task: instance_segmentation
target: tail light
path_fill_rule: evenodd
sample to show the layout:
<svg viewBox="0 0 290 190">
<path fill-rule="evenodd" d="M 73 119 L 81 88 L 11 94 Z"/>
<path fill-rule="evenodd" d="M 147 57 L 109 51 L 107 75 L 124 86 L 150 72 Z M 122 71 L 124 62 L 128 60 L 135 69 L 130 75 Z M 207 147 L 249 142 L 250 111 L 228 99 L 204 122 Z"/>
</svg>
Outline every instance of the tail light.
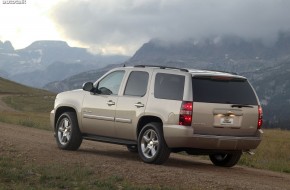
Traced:
<svg viewBox="0 0 290 190">
<path fill-rule="evenodd" d="M 258 120 L 257 129 L 260 129 L 262 127 L 263 121 L 263 113 L 262 108 L 259 104 L 258 109 Z"/>
<path fill-rule="evenodd" d="M 179 121 L 179 125 L 190 126 L 191 126 L 192 121 L 192 117 L 193 103 L 189 101 L 183 101 L 181 107 Z"/>
</svg>

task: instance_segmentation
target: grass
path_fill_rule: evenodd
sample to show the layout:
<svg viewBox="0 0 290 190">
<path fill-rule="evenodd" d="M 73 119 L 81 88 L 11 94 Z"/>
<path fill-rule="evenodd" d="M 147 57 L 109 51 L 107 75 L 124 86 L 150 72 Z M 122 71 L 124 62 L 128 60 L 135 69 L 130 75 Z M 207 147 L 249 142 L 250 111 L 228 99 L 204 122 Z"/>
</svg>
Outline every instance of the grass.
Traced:
<svg viewBox="0 0 290 190">
<path fill-rule="evenodd" d="M 10 81 L 6 79 L 4 79 L 0 77 L 0 94 L 29 94 L 33 93 L 34 94 L 46 92 L 44 90 L 36 89 L 37 88 L 28 87 L 24 85 L 19 84 L 15 82 Z"/>
<path fill-rule="evenodd" d="M 36 128 L 50 130 L 49 117 L 49 113 L 53 108 L 53 104 L 55 95 L 49 93 L 45 94 L 41 93 L 41 94 L 30 95 L 26 95 L 8 96 L 3 98 L 3 101 L 8 105 L 18 111 L 15 112 L 2 112 L 0 116 L 0 121 L 3 122 L 31 127 Z"/>
<path fill-rule="evenodd" d="M 264 129 L 264 134 L 263 139 L 261 143 L 255 152 L 256 154 L 252 156 L 245 154 L 242 157 L 239 164 L 255 168 L 264 169 L 286 173 L 290 173 L 290 131 L 275 129 Z"/>
<path fill-rule="evenodd" d="M 49 122 L 49 113 L 53 108 L 55 96 L 53 93 L 46 91 L 29 87 L 15 83 L 5 79 L 0 78 L 0 95 L 6 95 L 2 99 L 7 105 L 18 111 L 12 111 L 8 112 L 3 110 L 0 115 L 0 122 L 2 122 L 20 125 L 36 128 L 50 130 L 51 128 Z"/>
<path fill-rule="evenodd" d="M 8 123 L 12 124 L 21 125 L 28 127 L 36 128 L 41 129 L 47 130 L 51 130 L 51 128 L 49 122 L 49 113 L 41 113 L 29 112 L 25 113 L 19 112 L 20 113 L 10 112 L 2 112 L 0 115 L 0 122 Z"/>
<path fill-rule="evenodd" d="M 71 165 L 55 164 L 48 164 L 44 166 L 38 165 L 31 163 L 26 163 L 20 158 L 16 158 L 12 159 L 9 157 L 3 156 L 5 157 L 0 157 L 0 190 L 5 189 L 21 190 L 24 189 L 38 190 L 55 189 L 80 189 L 78 190 L 87 189 L 114 190 L 115 189 L 138 189 L 142 190 L 151 189 L 174 189 L 169 187 L 149 186 L 138 186 L 127 181 L 121 176 L 117 175 L 113 175 L 109 177 L 105 177 L 99 176 L 91 169 L 81 164 L 74 164 L 73 167 Z"/>
<path fill-rule="evenodd" d="M 42 93 L 38 94 L 28 94 L 13 96 L 8 96 L 2 99 L 8 105 L 16 110 L 24 112 L 34 112 L 49 113 L 53 108 L 54 101 L 55 97 L 55 95 L 51 93 Z"/>
</svg>

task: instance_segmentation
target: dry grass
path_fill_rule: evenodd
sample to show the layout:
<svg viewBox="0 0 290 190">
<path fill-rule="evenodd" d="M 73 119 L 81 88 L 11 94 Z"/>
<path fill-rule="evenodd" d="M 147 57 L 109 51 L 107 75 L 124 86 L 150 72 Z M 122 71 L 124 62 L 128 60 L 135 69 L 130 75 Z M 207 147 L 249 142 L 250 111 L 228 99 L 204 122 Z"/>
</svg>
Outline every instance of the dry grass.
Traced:
<svg viewBox="0 0 290 190">
<path fill-rule="evenodd" d="M 256 154 L 252 156 L 246 154 L 242 156 L 242 158 L 238 164 L 244 165 L 255 168 L 265 169 L 275 171 L 281 172 L 290 173 L 290 131 L 275 129 L 264 129 L 264 134 L 263 139 L 261 143 L 255 152 Z"/>
</svg>

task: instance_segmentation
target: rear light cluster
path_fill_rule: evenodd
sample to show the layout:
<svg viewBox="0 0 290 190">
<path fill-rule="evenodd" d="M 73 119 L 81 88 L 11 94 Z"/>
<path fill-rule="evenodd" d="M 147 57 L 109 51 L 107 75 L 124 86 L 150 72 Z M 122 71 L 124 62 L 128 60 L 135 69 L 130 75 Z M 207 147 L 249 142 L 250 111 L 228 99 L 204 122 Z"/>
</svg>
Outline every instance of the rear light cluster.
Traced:
<svg viewBox="0 0 290 190">
<path fill-rule="evenodd" d="M 187 101 L 183 101 L 181 107 L 179 119 L 179 125 L 190 126 L 191 126 L 192 120 L 193 103 L 194 102 Z"/>
<path fill-rule="evenodd" d="M 257 129 L 261 129 L 263 122 L 263 113 L 262 108 L 259 104 L 258 109 L 258 120 Z"/>
</svg>

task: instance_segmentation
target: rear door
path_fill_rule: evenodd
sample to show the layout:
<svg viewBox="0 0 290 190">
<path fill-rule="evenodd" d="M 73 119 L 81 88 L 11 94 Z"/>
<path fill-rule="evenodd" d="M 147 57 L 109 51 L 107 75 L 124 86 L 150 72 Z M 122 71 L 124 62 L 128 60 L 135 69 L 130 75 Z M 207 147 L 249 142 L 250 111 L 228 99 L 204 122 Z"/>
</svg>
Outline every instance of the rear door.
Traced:
<svg viewBox="0 0 290 190">
<path fill-rule="evenodd" d="M 116 133 L 118 138 L 125 139 L 136 140 L 136 129 L 139 118 L 144 114 L 145 108 L 147 102 L 148 96 L 148 85 L 150 78 L 151 73 L 142 70 L 138 71 L 134 70 L 129 74 L 128 79 L 125 86 L 123 96 L 120 96 L 118 102 L 116 110 L 116 119 L 115 117 Z"/>
<path fill-rule="evenodd" d="M 258 104 L 257 97 L 247 79 L 238 77 L 226 76 L 195 76 L 192 78 L 193 100 L 193 120 L 192 124 L 194 129 L 194 134 L 213 135 L 238 136 L 250 136 L 255 134 L 257 129 L 258 115 Z"/>
</svg>

